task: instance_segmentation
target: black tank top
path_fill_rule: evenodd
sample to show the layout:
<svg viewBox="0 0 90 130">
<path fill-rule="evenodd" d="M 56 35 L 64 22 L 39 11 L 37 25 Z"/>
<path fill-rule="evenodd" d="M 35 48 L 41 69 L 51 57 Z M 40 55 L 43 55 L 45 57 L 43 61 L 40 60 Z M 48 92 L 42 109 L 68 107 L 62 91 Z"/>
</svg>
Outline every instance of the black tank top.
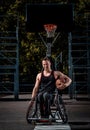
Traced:
<svg viewBox="0 0 90 130">
<path fill-rule="evenodd" d="M 55 90 L 55 82 L 54 73 L 53 70 L 49 76 L 44 76 L 43 71 L 41 75 L 41 80 L 39 92 L 46 92 L 53 93 Z"/>
</svg>

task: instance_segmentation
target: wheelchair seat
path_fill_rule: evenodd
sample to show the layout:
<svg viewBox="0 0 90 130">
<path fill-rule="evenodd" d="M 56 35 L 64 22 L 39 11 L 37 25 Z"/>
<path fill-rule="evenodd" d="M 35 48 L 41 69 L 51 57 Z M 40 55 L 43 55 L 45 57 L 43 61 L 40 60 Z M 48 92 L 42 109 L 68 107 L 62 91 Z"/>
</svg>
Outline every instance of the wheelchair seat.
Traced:
<svg viewBox="0 0 90 130">
<path fill-rule="evenodd" d="M 38 101 L 36 96 L 36 99 L 33 101 L 31 101 L 28 107 L 26 114 L 26 119 L 28 123 L 33 123 L 42 122 L 46 123 L 45 122 L 47 123 L 48 122 L 52 123 L 51 122 L 63 123 L 67 123 L 68 119 L 67 112 L 66 114 L 66 109 L 64 103 L 62 99 L 62 96 L 59 94 L 57 88 L 54 93 L 52 94 L 54 94 L 54 98 L 52 102 L 51 104 L 50 102 L 50 107 L 49 118 L 45 118 L 41 117 L 40 108 L 39 102 Z"/>
</svg>

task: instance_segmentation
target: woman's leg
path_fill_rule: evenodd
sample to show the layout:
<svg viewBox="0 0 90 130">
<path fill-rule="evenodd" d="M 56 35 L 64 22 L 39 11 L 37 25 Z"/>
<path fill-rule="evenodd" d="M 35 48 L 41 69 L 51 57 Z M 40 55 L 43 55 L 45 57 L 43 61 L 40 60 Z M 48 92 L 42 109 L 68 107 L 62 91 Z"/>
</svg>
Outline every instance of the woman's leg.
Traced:
<svg viewBox="0 0 90 130">
<path fill-rule="evenodd" d="M 40 109 L 41 117 L 44 117 L 44 102 L 43 95 L 44 94 L 40 93 L 38 95 L 38 101 L 40 105 Z"/>
<path fill-rule="evenodd" d="M 53 95 L 47 92 L 46 91 L 43 95 L 44 103 L 45 117 L 48 118 L 49 117 L 50 111 L 50 106 L 53 96 Z"/>
</svg>

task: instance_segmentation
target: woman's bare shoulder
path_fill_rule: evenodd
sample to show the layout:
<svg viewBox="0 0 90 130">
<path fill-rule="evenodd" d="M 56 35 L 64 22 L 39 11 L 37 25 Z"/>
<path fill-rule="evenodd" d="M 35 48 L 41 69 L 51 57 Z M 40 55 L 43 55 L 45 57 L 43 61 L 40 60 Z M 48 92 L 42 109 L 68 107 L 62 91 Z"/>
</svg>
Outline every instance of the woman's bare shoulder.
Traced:
<svg viewBox="0 0 90 130">
<path fill-rule="evenodd" d="M 41 72 L 37 74 L 37 79 L 41 80 L 39 79 L 41 79 L 41 75 L 42 73 Z"/>
<path fill-rule="evenodd" d="M 61 77 L 65 75 L 60 71 L 54 71 L 54 75 L 57 80 L 57 77 Z"/>
<path fill-rule="evenodd" d="M 54 71 L 54 74 L 57 75 L 59 75 L 63 73 L 60 71 Z"/>
</svg>

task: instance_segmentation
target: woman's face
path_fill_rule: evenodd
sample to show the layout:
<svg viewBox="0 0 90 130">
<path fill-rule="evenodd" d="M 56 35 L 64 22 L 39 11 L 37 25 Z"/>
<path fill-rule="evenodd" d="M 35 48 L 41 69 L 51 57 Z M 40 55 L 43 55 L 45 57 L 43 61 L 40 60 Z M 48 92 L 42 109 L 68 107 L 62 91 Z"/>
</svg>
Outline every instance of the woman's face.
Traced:
<svg viewBox="0 0 90 130">
<path fill-rule="evenodd" d="M 46 60 L 43 60 L 42 62 L 42 66 L 44 70 L 48 70 L 51 69 L 51 65 L 50 61 Z"/>
</svg>

